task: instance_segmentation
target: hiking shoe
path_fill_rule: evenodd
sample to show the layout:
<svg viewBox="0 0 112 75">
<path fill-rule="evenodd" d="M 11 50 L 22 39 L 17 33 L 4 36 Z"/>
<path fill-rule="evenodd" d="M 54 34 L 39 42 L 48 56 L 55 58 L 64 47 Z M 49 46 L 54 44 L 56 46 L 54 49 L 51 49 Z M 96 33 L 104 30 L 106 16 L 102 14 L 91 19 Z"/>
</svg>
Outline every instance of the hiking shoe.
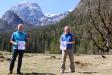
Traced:
<svg viewBox="0 0 112 75">
<path fill-rule="evenodd" d="M 76 70 L 71 70 L 71 73 L 74 73 L 75 71 Z"/>
<path fill-rule="evenodd" d="M 10 69 L 9 74 L 12 74 L 14 72 L 11 70 Z"/>
<path fill-rule="evenodd" d="M 22 74 L 22 72 L 17 72 L 17 74 Z"/>
<path fill-rule="evenodd" d="M 61 73 L 64 73 L 64 70 L 62 70 Z"/>
</svg>

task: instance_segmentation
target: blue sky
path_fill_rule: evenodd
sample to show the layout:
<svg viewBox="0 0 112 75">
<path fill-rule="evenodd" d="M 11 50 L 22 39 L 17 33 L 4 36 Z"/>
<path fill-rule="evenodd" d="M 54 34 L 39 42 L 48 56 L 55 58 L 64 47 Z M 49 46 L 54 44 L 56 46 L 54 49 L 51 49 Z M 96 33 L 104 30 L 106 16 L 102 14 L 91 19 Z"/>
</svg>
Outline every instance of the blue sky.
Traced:
<svg viewBox="0 0 112 75">
<path fill-rule="evenodd" d="M 0 18 L 5 12 L 6 11 L 10 8 L 10 7 L 15 5 L 24 1 L 27 2 L 34 2 L 38 3 L 38 4 L 41 8 L 44 14 L 57 14 L 62 13 L 75 8 L 75 6 L 81 1 L 79 0 L 0 0 Z"/>
</svg>

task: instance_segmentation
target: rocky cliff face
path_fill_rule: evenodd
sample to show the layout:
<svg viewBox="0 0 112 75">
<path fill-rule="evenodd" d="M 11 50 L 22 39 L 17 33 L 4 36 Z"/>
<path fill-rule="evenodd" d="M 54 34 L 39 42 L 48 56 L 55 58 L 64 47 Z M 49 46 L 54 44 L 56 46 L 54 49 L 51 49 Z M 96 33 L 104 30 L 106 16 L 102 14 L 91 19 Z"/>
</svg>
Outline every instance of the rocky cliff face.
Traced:
<svg viewBox="0 0 112 75">
<path fill-rule="evenodd" d="M 9 23 L 8 18 L 10 18 L 11 21 L 12 19 L 11 18 L 13 17 L 9 17 L 12 16 L 15 16 L 12 14 L 10 14 L 9 10 L 10 11 L 11 11 L 15 14 L 20 18 L 22 19 L 25 24 L 30 24 L 38 26 L 42 25 L 53 24 L 60 21 L 60 20 L 66 16 L 68 16 L 66 15 L 70 12 L 65 12 L 65 13 L 52 16 L 48 16 L 44 15 L 40 7 L 37 3 L 30 3 L 26 2 L 24 3 L 18 4 L 14 6 L 13 6 L 4 14 L 2 18 L 4 18 L 2 19 L 6 21 L 5 18 L 7 18 L 7 20 Z M 9 13 L 10 15 L 10 16 L 9 16 L 7 16 Z M 12 23 L 13 25 L 13 22 Z"/>
<path fill-rule="evenodd" d="M 15 26 L 20 23 L 24 23 L 22 19 L 14 12 L 10 10 L 11 11 L 8 11 L 5 13 L 6 14 L 2 16 L 2 20 L 5 22 L 8 22 L 6 23 L 12 26 Z"/>
</svg>

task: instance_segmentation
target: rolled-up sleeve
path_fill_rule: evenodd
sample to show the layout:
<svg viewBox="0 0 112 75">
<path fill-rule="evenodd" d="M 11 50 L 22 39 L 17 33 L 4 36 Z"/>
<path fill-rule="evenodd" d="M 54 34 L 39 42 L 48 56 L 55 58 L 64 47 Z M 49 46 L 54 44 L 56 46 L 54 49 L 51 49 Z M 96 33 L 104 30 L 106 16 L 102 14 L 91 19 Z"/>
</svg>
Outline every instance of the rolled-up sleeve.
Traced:
<svg viewBox="0 0 112 75">
<path fill-rule="evenodd" d="M 14 37 L 14 33 L 13 33 L 10 39 L 11 41 L 15 41 Z"/>
</svg>

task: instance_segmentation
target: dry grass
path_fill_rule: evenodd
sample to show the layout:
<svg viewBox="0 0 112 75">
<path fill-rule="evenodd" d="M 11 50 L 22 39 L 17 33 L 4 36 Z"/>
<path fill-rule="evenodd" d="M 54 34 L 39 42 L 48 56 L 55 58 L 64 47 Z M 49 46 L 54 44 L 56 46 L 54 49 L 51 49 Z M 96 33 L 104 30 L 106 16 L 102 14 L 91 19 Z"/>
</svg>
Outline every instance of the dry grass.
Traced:
<svg viewBox="0 0 112 75">
<path fill-rule="evenodd" d="M 40 54 L 25 54 L 24 59 L 23 57 L 23 62 L 22 69 L 23 75 L 62 75 L 60 69 L 61 63 L 61 55 L 56 54 L 52 55 Z M 70 73 L 69 65 L 69 61 L 67 58 L 66 69 L 66 70 L 64 74 L 63 75 L 112 75 L 112 55 L 108 55 L 107 58 L 104 59 L 100 56 L 98 55 L 94 56 L 96 55 L 81 55 L 79 56 L 75 56 L 75 58 L 76 72 L 74 73 Z M 1 61 L 0 64 L 0 75 L 7 75 L 8 73 L 9 63 L 11 63 L 7 60 L 3 60 L 5 61 Z M 6 57 L 4 58 L 8 58 L 11 57 L 10 53 L 8 54 L 3 55 Z M 13 75 L 16 75 L 16 69 L 17 61 L 15 64 L 14 73 Z"/>
</svg>

